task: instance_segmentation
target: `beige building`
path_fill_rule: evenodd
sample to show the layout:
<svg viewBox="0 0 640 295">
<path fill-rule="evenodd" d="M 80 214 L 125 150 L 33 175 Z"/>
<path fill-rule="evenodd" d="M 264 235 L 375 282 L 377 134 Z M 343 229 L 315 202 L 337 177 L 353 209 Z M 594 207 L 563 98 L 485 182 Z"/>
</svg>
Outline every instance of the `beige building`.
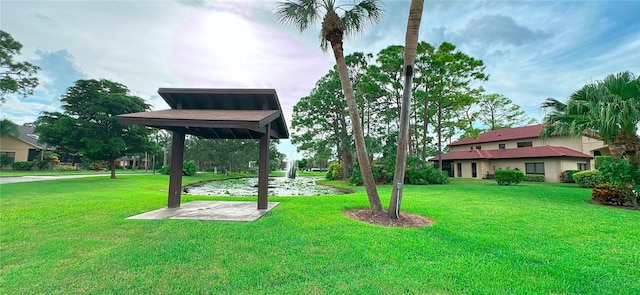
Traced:
<svg viewBox="0 0 640 295">
<path fill-rule="evenodd" d="M 32 161 L 35 157 L 39 156 L 41 151 L 46 147 L 38 142 L 38 135 L 33 133 L 33 127 L 22 126 L 18 126 L 20 133 L 20 137 L 9 137 L 11 136 L 0 137 L 0 156 L 12 158 L 14 162 Z M 1 168 L 7 168 L 6 166 Z"/>
<path fill-rule="evenodd" d="M 470 137 L 451 143 L 449 152 L 442 155 L 443 169 L 448 172 L 450 177 L 469 178 L 487 178 L 494 174 L 495 170 L 506 169 L 518 169 L 526 174 L 545 175 L 545 182 L 559 182 L 561 173 L 567 170 L 585 170 L 593 168 L 593 157 L 600 155 L 609 155 L 608 147 L 592 134 L 585 134 L 576 138 L 556 136 L 544 139 L 540 137 L 543 124 L 484 132 L 476 139 Z M 438 165 L 439 156 L 429 160 Z"/>
</svg>

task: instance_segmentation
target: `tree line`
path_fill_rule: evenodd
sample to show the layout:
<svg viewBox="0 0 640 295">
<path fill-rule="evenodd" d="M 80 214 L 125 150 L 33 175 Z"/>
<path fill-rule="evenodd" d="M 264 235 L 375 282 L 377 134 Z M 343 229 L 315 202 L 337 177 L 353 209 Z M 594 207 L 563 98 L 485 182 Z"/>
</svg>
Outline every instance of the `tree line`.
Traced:
<svg viewBox="0 0 640 295">
<path fill-rule="evenodd" d="M 423 41 L 418 43 L 411 89 L 413 99 L 410 104 L 408 154 L 423 160 L 442 152 L 447 143 L 460 137 L 474 136 L 485 130 L 494 130 L 535 123 L 534 119 L 528 117 L 522 109 L 506 96 L 494 93 L 486 93 L 480 84 L 489 79 L 483 62 L 458 50 L 454 44 L 446 42 L 436 46 Z M 403 92 L 403 70 L 404 46 L 393 45 L 383 49 L 375 55 L 356 52 L 346 56 L 345 61 L 353 86 L 358 111 L 362 116 L 362 128 L 369 159 L 393 157 L 396 153 Z M 312 161 L 324 162 L 335 160 L 346 163 L 344 174 L 348 178 L 348 169 L 354 162 L 354 139 L 351 130 L 353 125 L 348 113 L 336 66 L 317 81 L 314 88 L 294 106 L 292 124 L 292 142 Z"/>
</svg>

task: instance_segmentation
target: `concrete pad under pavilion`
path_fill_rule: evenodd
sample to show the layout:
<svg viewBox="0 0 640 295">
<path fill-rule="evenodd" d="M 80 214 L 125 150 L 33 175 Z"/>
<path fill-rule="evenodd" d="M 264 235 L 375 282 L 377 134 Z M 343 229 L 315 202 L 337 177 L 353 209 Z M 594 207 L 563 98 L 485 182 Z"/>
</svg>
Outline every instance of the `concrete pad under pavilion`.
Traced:
<svg viewBox="0 0 640 295">
<path fill-rule="evenodd" d="M 179 219 L 202 220 L 234 221 L 249 222 L 254 221 L 261 217 L 280 203 L 276 202 L 269 202 L 266 209 L 256 209 L 254 202 L 240 201 L 191 201 L 183 204 L 177 208 L 163 208 L 144 213 L 126 218 L 127 219 L 160 220 L 158 219 Z"/>
<path fill-rule="evenodd" d="M 215 89 L 193 88 L 161 88 L 157 91 L 172 109 L 118 115 L 118 122 L 122 124 L 134 124 L 168 130 L 173 133 L 169 187 L 167 209 L 162 214 L 181 207 L 183 155 L 186 134 L 211 139 L 255 139 L 260 141 L 259 160 L 259 174 L 257 210 L 268 210 L 270 206 L 268 199 L 269 145 L 272 138 L 278 139 L 290 137 L 275 89 Z"/>
</svg>

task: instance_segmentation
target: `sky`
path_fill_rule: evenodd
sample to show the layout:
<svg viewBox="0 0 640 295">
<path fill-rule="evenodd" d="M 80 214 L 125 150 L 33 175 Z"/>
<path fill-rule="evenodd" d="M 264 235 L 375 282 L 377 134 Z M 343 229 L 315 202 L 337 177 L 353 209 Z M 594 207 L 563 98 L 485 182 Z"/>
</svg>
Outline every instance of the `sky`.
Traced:
<svg viewBox="0 0 640 295">
<path fill-rule="evenodd" d="M 33 95 L 28 97 L 13 96 L 0 106 L 0 116 L 21 124 L 34 121 L 42 111 L 60 110 L 60 98 L 77 79 L 107 79 L 124 84 L 135 95 L 142 97 L 156 110 L 170 108 L 157 93 L 159 87 L 245 88 L 271 88 L 276 89 L 286 120 L 290 125 L 293 107 L 335 63 L 332 52 L 321 52 L 318 26 L 303 33 L 277 22 L 274 13 L 278 1 L 260 0 L 213 1 L 195 0 L 162 0 L 60 1 L 0 0 L 0 27 L 25 46 L 17 60 L 30 62 L 42 68 L 38 75 L 40 82 Z M 529 116 L 541 120 L 544 114 L 539 105 L 548 97 L 564 100 L 574 91 L 589 83 L 603 79 L 608 75 L 624 71 L 640 74 L 640 0 L 614 1 L 426 1 L 418 40 L 437 45 L 445 41 L 455 44 L 459 50 L 484 62 L 490 79 L 480 85 L 488 92 L 505 95 L 521 107 Z M 384 12 L 383 19 L 359 35 L 349 36 L 344 43 L 345 53 L 360 52 L 376 54 L 390 45 L 403 45 L 410 1 L 382 1 Z M 289 157 L 297 159 L 301 157 L 288 140 L 283 140 L 278 149 Z"/>
</svg>

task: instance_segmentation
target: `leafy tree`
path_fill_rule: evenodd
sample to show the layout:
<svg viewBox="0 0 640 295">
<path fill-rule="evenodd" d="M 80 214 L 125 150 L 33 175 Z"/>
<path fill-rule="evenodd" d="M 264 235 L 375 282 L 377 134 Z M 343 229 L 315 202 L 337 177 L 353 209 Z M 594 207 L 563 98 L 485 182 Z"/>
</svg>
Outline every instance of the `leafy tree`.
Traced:
<svg viewBox="0 0 640 295">
<path fill-rule="evenodd" d="M 304 97 L 294 106 L 293 110 L 292 129 L 295 131 L 292 140 L 294 144 L 299 145 L 301 150 L 314 153 L 319 149 L 325 149 L 325 146 L 335 147 L 336 153 L 342 154 L 342 160 L 346 169 L 350 166 L 351 160 L 351 152 L 350 148 L 352 139 L 347 130 L 349 123 L 347 120 L 347 112 L 342 93 L 340 80 L 336 71 L 332 69 L 328 74 L 324 76 L 319 80 L 309 96 Z"/>
<path fill-rule="evenodd" d="M 432 46 L 424 46 L 428 54 L 420 60 L 422 71 L 421 78 L 425 80 L 425 99 L 434 110 L 438 155 L 442 154 L 442 145 L 443 139 L 450 139 L 458 129 L 464 130 L 468 126 L 464 120 L 461 125 L 457 113 L 460 109 L 475 102 L 474 94 L 480 91 L 471 87 L 471 82 L 488 80 L 488 76 L 484 72 L 485 67 L 483 62 L 457 50 L 454 44 L 443 42 L 431 53 Z M 441 159 L 438 166 L 442 169 Z"/>
<path fill-rule="evenodd" d="M 259 161 L 259 142 L 255 140 L 225 139 L 210 139 L 188 136 L 185 143 L 184 159 L 194 161 L 201 170 L 217 167 L 218 171 L 245 172 L 251 170 L 250 163 Z M 285 155 L 277 151 L 277 146 L 278 140 L 272 140 L 270 147 L 270 170 L 276 170 L 280 167 Z"/>
<path fill-rule="evenodd" d="M 330 43 L 334 54 L 341 83 L 348 107 L 354 133 L 359 165 L 364 181 L 371 209 L 375 213 L 383 212 L 382 207 L 375 184 L 368 156 L 353 89 L 344 56 L 343 41 L 344 34 L 352 34 L 362 31 L 368 24 L 378 22 L 382 15 L 381 4 L 379 0 L 362 0 L 353 4 L 337 5 L 335 0 L 291 0 L 279 3 L 277 10 L 278 17 L 281 22 L 295 25 L 301 32 L 308 29 L 323 16 L 321 24 L 321 48 L 325 51 Z M 338 16 L 338 11 L 342 11 L 342 16 Z"/>
<path fill-rule="evenodd" d="M 0 29 L 0 103 L 6 102 L 6 94 L 15 93 L 25 96 L 33 94 L 33 90 L 38 84 L 38 80 L 35 76 L 40 68 L 27 62 L 17 62 L 12 59 L 19 54 L 23 46 L 8 33 Z"/>
<path fill-rule="evenodd" d="M 122 125 L 117 122 L 117 115 L 149 110 L 149 105 L 145 103 L 143 99 L 129 94 L 127 87 L 121 84 L 107 80 L 77 80 L 74 86 L 69 87 L 61 99 L 63 112 L 44 112 L 36 122 L 35 132 L 40 135 L 39 141 L 68 152 L 80 153 L 89 159 L 107 161 L 111 169 L 111 178 L 115 178 L 115 160 L 123 156 L 140 153 L 151 149 L 150 130 L 144 127 L 135 125 Z"/>
<path fill-rule="evenodd" d="M 477 117 L 480 122 L 485 125 L 488 126 L 489 130 L 495 130 L 514 127 L 520 125 L 527 125 L 535 123 L 535 119 L 528 117 L 522 109 L 508 98 L 499 94 L 488 94 L 480 96 L 479 107 L 481 111 L 477 112 Z"/>
<path fill-rule="evenodd" d="M 585 132 L 597 132 L 604 142 L 609 145 L 609 150 L 614 158 L 624 157 L 637 169 L 639 165 L 640 139 L 637 134 L 640 121 L 640 77 L 636 77 L 630 72 L 623 72 L 607 76 L 604 80 L 588 84 L 571 94 L 566 103 L 561 102 L 550 97 L 543 103 L 542 108 L 552 110 L 545 116 L 544 121 L 547 125 L 543 131 L 543 135 L 550 136 L 555 134 L 562 135 L 580 136 Z"/>
<path fill-rule="evenodd" d="M 413 76 L 414 70 L 414 63 L 417 53 L 417 42 L 424 1 L 422 0 L 412 0 L 409 13 L 406 33 L 404 61 L 404 78 L 403 95 L 398 138 L 398 147 L 396 159 L 394 179 L 389 209 L 388 214 L 389 218 L 398 219 L 399 217 L 402 189 L 398 186 L 404 183 L 409 132 L 409 123 Z"/>
<path fill-rule="evenodd" d="M 0 120 L 0 137 L 14 137 L 16 138 L 20 136 L 20 131 L 17 125 L 9 119 L 5 118 L 5 119 Z"/>
<path fill-rule="evenodd" d="M 305 158 L 301 159 L 296 161 L 298 162 L 296 162 L 298 170 L 303 171 L 306 169 L 308 164 L 309 164 L 309 160 Z"/>
</svg>

